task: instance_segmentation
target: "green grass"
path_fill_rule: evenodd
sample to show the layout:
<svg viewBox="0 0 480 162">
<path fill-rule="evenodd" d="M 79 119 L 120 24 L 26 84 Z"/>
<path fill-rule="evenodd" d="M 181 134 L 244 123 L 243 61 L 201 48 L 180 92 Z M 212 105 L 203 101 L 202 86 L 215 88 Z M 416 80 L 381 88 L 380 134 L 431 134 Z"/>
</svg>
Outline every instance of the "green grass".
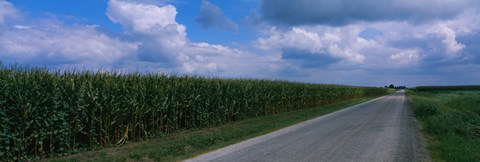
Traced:
<svg viewBox="0 0 480 162">
<path fill-rule="evenodd" d="M 407 93 L 412 104 L 416 117 L 422 124 L 423 130 L 428 139 L 428 147 L 434 161 L 480 161 L 480 91 L 475 91 L 459 90 L 455 91 L 449 90 L 434 90 L 432 91 L 410 91 Z"/>
<path fill-rule="evenodd" d="M 129 160 L 156 161 L 177 161 L 182 160 L 223 147 L 251 138 L 261 135 L 310 119 L 329 113 L 372 99 L 373 98 L 366 98 L 354 99 L 334 104 L 331 104 L 313 108 L 300 110 L 268 116 L 249 119 L 220 126 L 190 131 L 186 131 L 181 133 L 166 135 L 157 139 L 147 140 L 147 141 L 128 144 L 122 147 L 102 149 L 98 151 L 87 152 L 65 157 L 45 160 L 47 161 L 125 161 Z"/>
</svg>

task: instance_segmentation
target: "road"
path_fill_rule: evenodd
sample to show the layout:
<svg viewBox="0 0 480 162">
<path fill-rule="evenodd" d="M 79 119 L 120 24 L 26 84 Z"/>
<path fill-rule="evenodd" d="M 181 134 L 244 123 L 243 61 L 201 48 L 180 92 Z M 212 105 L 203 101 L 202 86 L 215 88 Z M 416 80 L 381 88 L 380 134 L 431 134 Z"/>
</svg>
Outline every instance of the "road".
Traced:
<svg viewBox="0 0 480 162">
<path fill-rule="evenodd" d="M 418 126 L 413 117 L 412 110 L 403 91 L 400 91 L 393 94 L 382 97 L 298 124 L 261 136 L 253 138 L 185 161 L 223 161 L 227 162 L 242 161 L 248 162 L 255 161 L 341 161 L 379 161 L 383 162 L 390 161 L 428 161 L 428 155 L 425 150 L 424 141 L 419 132 Z"/>
</svg>

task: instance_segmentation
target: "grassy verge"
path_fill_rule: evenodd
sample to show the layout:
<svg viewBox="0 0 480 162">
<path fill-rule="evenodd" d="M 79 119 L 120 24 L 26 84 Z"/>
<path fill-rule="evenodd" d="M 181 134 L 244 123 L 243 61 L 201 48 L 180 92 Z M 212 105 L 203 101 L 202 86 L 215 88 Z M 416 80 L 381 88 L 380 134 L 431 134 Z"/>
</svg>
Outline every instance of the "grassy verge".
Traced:
<svg viewBox="0 0 480 162">
<path fill-rule="evenodd" d="M 269 133 L 282 128 L 323 115 L 372 99 L 371 97 L 350 100 L 334 104 L 327 105 L 280 114 L 257 118 L 249 119 L 220 126 L 184 132 L 162 136 L 157 139 L 148 140 L 143 142 L 130 143 L 120 147 L 112 148 L 107 148 L 96 151 L 92 151 L 59 158 L 49 159 L 43 161 L 177 161 L 185 159 L 242 141 L 257 136 Z"/>
<path fill-rule="evenodd" d="M 428 140 L 428 148 L 434 161 L 478 161 L 480 158 L 480 91 L 466 91 L 433 91 L 415 92 L 411 91 L 407 93 L 412 104 L 416 117 L 421 123 Z"/>
</svg>

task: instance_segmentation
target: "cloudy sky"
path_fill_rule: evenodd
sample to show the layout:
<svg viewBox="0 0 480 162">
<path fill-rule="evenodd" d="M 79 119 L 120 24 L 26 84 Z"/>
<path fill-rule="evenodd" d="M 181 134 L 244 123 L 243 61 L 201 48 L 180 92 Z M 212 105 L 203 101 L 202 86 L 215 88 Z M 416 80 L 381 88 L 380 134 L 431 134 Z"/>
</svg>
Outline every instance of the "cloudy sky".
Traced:
<svg viewBox="0 0 480 162">
<path fill-rule="evenodd" d="M 22 65 L 39 66 L 55 69 L 71 69 L 112 70 L 132 72 L 137 71 L 153 73 L 187 74 L 233 78 L 277 79 L 304 82 L 375 86 L 391 84 L 412 86 L 429 85 L 480 84 L 480 1 L 476 0 L 265 0 L 72 0 L 65 1 L 52 0 L 0 0 L 0 60 L 5 64 L 17 63 Z"/>
</svg>

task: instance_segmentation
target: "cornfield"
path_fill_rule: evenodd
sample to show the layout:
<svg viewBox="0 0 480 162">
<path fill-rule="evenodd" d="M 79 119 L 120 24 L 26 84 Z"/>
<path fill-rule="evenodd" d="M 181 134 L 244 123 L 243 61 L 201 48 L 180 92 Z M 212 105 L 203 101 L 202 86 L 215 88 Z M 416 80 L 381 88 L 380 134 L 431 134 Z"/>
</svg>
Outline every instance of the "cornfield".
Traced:
<svg viewBox="0 0 480 162">
<path fill-rule="evenodd" d="M 334 85 L 307 84 L 283 81 L 254 80 L 250 79 L 226 79 L 183 76 L 171 76 L 158 74 L 127 74 L 112 72 L 105 73 L 86 71 L 50 71 L 46 69 L 36 68 L 7 67 L 1 66 L 0 74 L 0 161 L 15 161 L 65 155 L 92 148 L 121 144 L 127 141 L 136 141 L 151 138 L 163 133 L 168 133 L 219 125 L 244 119 L 286 112 L 366 96 L 375 96 L 387 93 L 387 89 Z"/>
</svg>

